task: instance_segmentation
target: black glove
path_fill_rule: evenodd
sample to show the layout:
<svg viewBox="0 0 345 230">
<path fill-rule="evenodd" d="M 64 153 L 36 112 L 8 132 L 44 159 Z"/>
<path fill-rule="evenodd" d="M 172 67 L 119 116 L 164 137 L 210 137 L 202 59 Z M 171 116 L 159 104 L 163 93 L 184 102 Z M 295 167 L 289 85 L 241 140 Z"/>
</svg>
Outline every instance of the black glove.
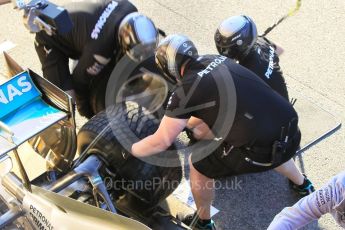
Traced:
<svg viewBox="0 0 345 230">
<path fill-rule="evenodd" d="M 76 97 L 76 101 L 77 109 L 80 115 L 89 119 L 93 117 L 95 115 L 93 111 L 92 110 L 90 103 L 89 96 L 85 94 L 79 94 L 77 93 Z"/>
</svg>

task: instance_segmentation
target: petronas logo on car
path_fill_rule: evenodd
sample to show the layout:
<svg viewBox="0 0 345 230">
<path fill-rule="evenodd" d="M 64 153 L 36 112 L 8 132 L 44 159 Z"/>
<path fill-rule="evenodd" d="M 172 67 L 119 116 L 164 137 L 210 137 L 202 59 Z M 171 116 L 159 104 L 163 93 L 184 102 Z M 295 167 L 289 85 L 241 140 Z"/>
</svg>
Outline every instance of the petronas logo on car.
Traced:
<svg viewBox="0 0 345 230">
<path fill-rule="evenodd" d="M 32 87 L 31 83 L 27 81 L 26 76 L 25 76 L 18 78 L 16 85 L 12 84 L 8 84 L 6 88 L 0 88 L 0 103 L 4 104 L 8 104 L 9 102 L 13 101 L 16 96 L 22 96 L 23 94 L 24 93 L 29 92 L 32 88 Z"/>
</svg>

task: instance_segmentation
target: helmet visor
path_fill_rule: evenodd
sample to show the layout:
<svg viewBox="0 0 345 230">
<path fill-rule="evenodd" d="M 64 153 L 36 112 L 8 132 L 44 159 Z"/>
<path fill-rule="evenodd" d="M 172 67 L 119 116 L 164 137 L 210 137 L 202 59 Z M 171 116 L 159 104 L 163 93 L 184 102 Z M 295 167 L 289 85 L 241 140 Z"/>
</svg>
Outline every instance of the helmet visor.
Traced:
<svg viewBox="0 0 345 230">
<path fill-rule="evenodd" d="M 233 59 L 238 59 L 239 52 L 238 51 L 236 47 L 238 47 L 234 44 L 224 47 L 220 46 L 217 46 L 217 47 L 219 54 L 227 57 Z"/>
<path fill-rule="evenodd" d="M 127 51 L 127 55 L 133 60 L 137 62 L 141 62 L 154 55 L 154 53 L 156 46 L 156 42 L 150 42 L 152 43 L 143 44 L 139 44 Z"/>
</svg>

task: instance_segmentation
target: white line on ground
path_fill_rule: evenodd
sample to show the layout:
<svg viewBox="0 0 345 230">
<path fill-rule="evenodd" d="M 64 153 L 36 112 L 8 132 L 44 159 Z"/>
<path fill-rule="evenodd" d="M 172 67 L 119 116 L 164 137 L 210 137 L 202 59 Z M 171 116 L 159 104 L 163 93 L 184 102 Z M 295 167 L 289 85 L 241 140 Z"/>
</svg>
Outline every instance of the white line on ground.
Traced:
<svg viewBox="0 0 345 230">
<path fill-rule="evenodd" d="M 4 42 L 0 43 L 0 51 L 1 53 L 4 52 L 8 51 L 16 46 L 17 45 L 12 42 L 8 40 L 7 40 Z"/>
</svg>

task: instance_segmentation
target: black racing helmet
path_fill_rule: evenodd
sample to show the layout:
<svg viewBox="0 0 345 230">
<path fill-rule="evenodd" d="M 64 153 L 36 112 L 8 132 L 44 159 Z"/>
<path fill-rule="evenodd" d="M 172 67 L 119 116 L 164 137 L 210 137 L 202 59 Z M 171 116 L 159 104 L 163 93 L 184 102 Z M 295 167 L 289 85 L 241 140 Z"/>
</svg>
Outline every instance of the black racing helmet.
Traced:
<svg viewBox="0 0 345 230">
<path fill-rule="evenodd" d="M 257 29 L 255 24 L 252 19 L 246 16 L 243 15 L 239 16 L 234 16 L 227 19 L 222 22 L 218 28 L 216 32 L 214 37 L 216 46 L 220 54 L 237 60 L 241 60 L 248 55 L 249 52 L 257 40 Z"/>
<path fill-rule="evenodd" d="M 141 61 L 153 54 L 158 42 L 158 38 L 159 36 L 158 31 L 154 24 L 152 20 L 144 15 L 137 12 L 135 12 L 127 15 L 122 21 L 119 27 L 118 36 L 119 42 L 124 53 L 125 53 L 132 59 L 136 61 Z"/>
<path fill-rule="evenodd" d="M 170 35 L 161 41 L 158 46 L 156 51 L 155 58 L 156 63 L 159 68 L 163 73 L 165 77 L 167 77 L 170 82 L 176 83 L 182 78 L 181 73 L 181 67 L 189 61 L 193 59 L 198 59 L 198 52 L 193 42 L 187 37 L 183 35 L 179 34 L 174 35 Z"/>
</svg>

